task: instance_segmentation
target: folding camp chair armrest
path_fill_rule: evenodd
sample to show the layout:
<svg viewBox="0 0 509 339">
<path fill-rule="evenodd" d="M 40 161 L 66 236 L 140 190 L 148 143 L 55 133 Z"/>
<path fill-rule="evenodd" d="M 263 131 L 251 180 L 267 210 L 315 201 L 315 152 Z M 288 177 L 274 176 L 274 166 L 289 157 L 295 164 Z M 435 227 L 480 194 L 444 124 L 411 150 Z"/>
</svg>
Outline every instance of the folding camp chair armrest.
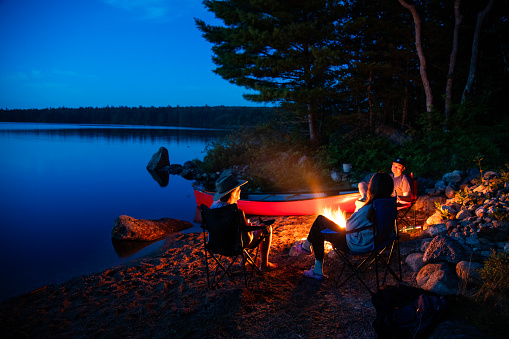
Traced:
<svg viewBox="0 0 509 339">
<path fill-rule="evenodd" d="M 240 228 L 242 231 L 251 232 L 258 230 L 267 230 L 268 226 L 241 226 Z"/>
<path fill-rule="evenodd" d="M 267 226 L 268 226 L 272 225 L 275 221 L 275 219 L 264 220 L 259 217 L 259 222 Z"/>
<path fill-rule="evenodd" d="M 368 225 L 352 230 L 346 231 L 346 234 L 349 234 L 358 233 L 365 230 L 369 229 L 373 229 L 374 227 L 373 223 L 372 225 Z"/>
<path fill-rule="evenodd" d="M 404 203 L 402 200 L 401 202 L 397 202 L 397 206 L 396 204 L 397 209 L 407 208 L 413 205 L 414 202 L 412 201 L 407 201 L 409 202 L 404 201 Z"/>
<path fill-rule="evenodd" d="M 399 196 L 397 197 L 398 201 L 398 202 L 405 203 L 410 203 L 414 201 L 414 199 L 413 199 L 411 194 L 407 196 Z"/>
</svg>

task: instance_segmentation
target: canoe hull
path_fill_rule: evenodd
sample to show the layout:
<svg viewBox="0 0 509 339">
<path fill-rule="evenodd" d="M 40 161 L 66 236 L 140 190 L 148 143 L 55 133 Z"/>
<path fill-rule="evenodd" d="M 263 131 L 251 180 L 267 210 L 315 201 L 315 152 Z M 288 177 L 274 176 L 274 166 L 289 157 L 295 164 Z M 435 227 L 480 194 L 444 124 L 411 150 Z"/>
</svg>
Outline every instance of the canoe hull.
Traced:
<svg viewBox="0 0 509 339">
<path fill-rule="evenodd" d="M 293 200 L 289 199 L 284 201 L 269 201 L 239 200 L 238 203 L 239 208 L 249 215 L 267 215 L 272 216 L 295 215 L 313 215 L 322 214 L 324 208 L 328 208 L 335 210 L 339 207 L 343 211 L 351 213 L 355 211 L 355 202 L 360 196 L 358 192 L 348 192 L 348 193 L 332 196 L 304 199 L 297 199 Z M 213 203 L 212 193 L 195 189 L 194 191 L 197 206 L 203 204 L 209 207 Z"/>
</svg>

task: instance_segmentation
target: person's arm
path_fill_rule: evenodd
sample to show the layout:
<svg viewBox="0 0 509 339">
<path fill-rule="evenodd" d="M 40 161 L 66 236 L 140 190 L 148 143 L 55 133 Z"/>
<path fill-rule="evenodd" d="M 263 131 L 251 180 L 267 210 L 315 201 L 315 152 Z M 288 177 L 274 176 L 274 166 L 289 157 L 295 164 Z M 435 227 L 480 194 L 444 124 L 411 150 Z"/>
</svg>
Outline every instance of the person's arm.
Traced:
<svg viewBox="0 0 509 339">
<path fill-rule="evenodd" d="M 411 185 L 409 180 L 407 176 L 403 174 L 402 183 L 401 188 L 402 194 L 397 197 L 399 201 L 408 202 L 412 201 L 411 200 Z"/>
<path fill-rule="evenodd" d="M 238 209 L 239 213 L 239 217 L 241 222 L 241 225 L 244 227 L 251 226 L 250 223 L 251 222 L 247 219 L 246 219 L 244 211 L 240 209 Z"/>
<path fill-rule="evenodd" d="M 346 221 L 346 226 L 345 230 L 347 234 L 356 234 L 361 232 L 369 228 L 372 228 L 372 223 L 369 219 L 368 215 L 372 209 L 372 204 L 369 204 L 369 206 L 364 206 L 360 209 L 352 214 Z"/>
</svg>

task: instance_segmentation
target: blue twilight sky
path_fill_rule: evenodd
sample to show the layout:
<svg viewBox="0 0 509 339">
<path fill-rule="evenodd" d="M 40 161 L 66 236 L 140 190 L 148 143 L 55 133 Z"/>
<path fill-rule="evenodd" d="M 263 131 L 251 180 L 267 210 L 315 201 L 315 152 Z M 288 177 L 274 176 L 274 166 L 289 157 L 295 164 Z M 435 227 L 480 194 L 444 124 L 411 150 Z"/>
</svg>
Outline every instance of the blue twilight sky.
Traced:
<svg viewBox="0 0 509 339">
<path fill-rule="evenodd" d="M 252 106 L 257 105 L 243 99 L 242 94 L 247 93 L 246 89 L 233 85 L 212 72 L 215 67 L 212 61 L 212 45 L 205 40 L 195 25 L 194 18 L 204 19 L 208 23 L 219 24 L 212 13 L 206 11 L 201 0 L 0 0 L 0 109 L 101 107 L 110 106 L 218 106 Z"/>
</svg>

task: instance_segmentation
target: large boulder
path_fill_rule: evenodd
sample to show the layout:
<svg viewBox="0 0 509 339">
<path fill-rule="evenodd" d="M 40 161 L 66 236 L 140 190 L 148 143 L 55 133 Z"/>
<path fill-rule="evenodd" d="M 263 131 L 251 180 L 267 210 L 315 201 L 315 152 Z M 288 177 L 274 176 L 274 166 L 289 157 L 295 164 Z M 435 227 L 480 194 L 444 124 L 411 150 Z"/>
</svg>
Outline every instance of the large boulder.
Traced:
<svg viewBox="0 0 509 339">
<path fill-rule="evenodd" d="M 170 165 L 169 158 L 168 150 L 164 147 L 160 147 L 158 151 L 154 154 L 153 155 L 146 167 L 148 171 L 156 171 Z"/>
<path fill-rule="evenodd" d="M 445 193 L 446 197 L 450 199 L 455 197 L 456 190 L 451 186 L 447 186 L 445 190 Z"/>
<path fill-rule="evenodd" d="M 456 214 L 456 218 L 457 220 L 461 220 L 466 219 L 472 217 L 472 213 L 466 209 L 462 209 Z"/>
<path fill-rule="evenodd" d="M 470 285 L 482 285 L 482 280 L 481 276 L 480 271 L 484 266 L 483 264 L 475 262 L 461 261 L 456 266 L 456 273 L 460 280 L 465 286 Z"/>
<path fill-rule="evenodd" d="M 168 218 L 164 218 L 156 220 L 140 219 L 136 219 L 126 215 L 121 215 L 116 219 L 111 233 L 113 239 L 121 240 L 142 241 L 154 241 L 162 238 L 168 234 L 181 231 L 192 227 L 193 225 L 189 222 Z"/>
<path fill-rule="evenodd" d="M 458 170 L 456 170 L 450 173 L 446 173 L 443 177 L 442 180 L 448 184 L 456 185 L 457 184 L 461 181 L 462 177 L 462 172 Z"/>
<path fill-rule="evenodd" d="M 425 240 L 424 238 L 421 244 L 420 251 L 424 253 L 425 253 L 428 248 L 430 244 L 433 239 L 427 238 Z"/>
<path fill-rule="evenodd" d="M 442 205 L 446 202 L 446 197 L 442 196 L 419 196 L 417 201 L 416 202 L 416 209 L 428 215 L 430 215 L 434 213 L 436 208 L 435 203 L 437 202 Z"/>
<path fill-rule="evenodd" d="M 425 265 L 422 259 L 423 257 L 423 253 L 412 253 L 406 257 L 405 262 L 412 270 L 414 272 L 419 272 L 424 266 Z"/>
<path fill-rule="evenodd" d="M 441 212 L 438 211 L 436 212 L 427 218 L 426 223 L 426 225 L 432 225 L 439 224 L 443 223 L 443 220 Z"/>
<path fill-rule="evenodd" d="M 439 224 L 435 224 L 429 225 L 429 226 L 426 231 L 429 236 L 431 237 L 435 237 L 439 235 L 443 235 L 447 234 L 447 227 L 446 223 L 437 223 Z"/>
<path fill-rule="evenodd" d="M 451 264 L 441 262 L 443 263 L 429 264 L 422 268 L 417 275 L 416 280 L 418 286 L 424 289 L 441 295 L 456 294 L 458 290 L 458 279 Z"/>
<path fill-rule="evenodd" d="M 425 253 L 423 259 L 424 263 L 443 262 L 447 262 L 455 264 L 459 263 L 461 261 L 466 261 L 470 260 L 471 256 L 471 252 L 463 245 L 454 239 L 448 236 L 439 235 L 432 240 Z"/>
</svg>

